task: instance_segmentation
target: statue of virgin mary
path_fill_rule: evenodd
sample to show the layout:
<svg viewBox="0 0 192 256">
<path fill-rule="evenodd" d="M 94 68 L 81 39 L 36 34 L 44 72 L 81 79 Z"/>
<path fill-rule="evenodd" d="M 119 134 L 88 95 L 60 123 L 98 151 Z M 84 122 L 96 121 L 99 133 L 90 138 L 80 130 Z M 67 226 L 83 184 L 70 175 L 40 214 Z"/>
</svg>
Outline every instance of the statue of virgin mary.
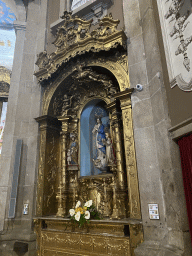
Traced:
<svg viewBox="0 0 192 256">
<path fill-rule="evenodd" d="M 90 0 L 73 0 L 71 8 L 72 11 L 81 6 Z"/>
<path fill-rule="evenodd" d="M 107 166 L 106 157 L 106 147 L 104 142 L 106 138 L 104 129 L 104 125 L 102 123 L 100 118 L 97 118 L 97 122 L 94 127 L 92 131 L 92 133 L 96 135 L 96 143 L 97 155 L 96 159 L 92 160 L 94 161 L 96 167 L 100 169 L 101 168 L 105 168 Z"/>
</svg>

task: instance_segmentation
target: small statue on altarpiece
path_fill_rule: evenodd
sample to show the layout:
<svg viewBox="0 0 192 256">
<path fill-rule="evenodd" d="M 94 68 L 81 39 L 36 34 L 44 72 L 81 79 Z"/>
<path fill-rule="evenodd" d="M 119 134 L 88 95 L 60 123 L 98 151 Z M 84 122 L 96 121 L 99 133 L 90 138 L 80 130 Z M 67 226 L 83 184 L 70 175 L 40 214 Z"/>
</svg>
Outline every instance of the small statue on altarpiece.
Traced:
<svg viewBox="0 0 192 256">
<path fill-rule="evenodd" d="M 110 137 L 110 134 L 107 130 L 105 133 L 105 139 L 103 139 L 103 143 L 106 147 L 106 161 L 108 165 L 113 164 L 114 164 L 114 160 L 115 160 L 113 148 L 112 143 L 112 141 Z"/>
<path fill-rule="evenodd" d="M 67 154 L 67 162 L 69 166 L 71 163 L 71 151 L 72 150 L 68 149 Z"/>
<path fill-rule="evenodd" d="M 78 162 L 78 144 L 76 140 L 76 135 L 74 133 L 70 133 L 70 143 L 67 153 L 67 159 L 68 165 L 72 164 L 76 164 L 77 166 Z"/>
<path fill-rule="evenodd" d="M 96 135 L 96 147 L 97 151 L 96 155 L 96 159 L 93 159 L 95 166 L 96 167 L 100 169 L 102 168 L 106 168 L 107 165 L 106 160 L 106 147 L 103 142 L 104 141 L 106 137 L 105 136 L 104 125 L 102 123 L 101 118 L 98 117 L 95 125 L 92 131 L 93 135 Z"/>
<path fill-rule="evenodd" d="M 93 159 L 93 160 L 95 167 L 101 170 L 103 171 L 101 172 L 106 172 L 108 168 L 109 165 L 114 163 L 114 156 L 111 138 L 110 139 L 110 134 L 108 128 L 104 126 L 101 120 L 102 119 L 98 117 L 95 125 L 92 131 L 93 135 L 95 134 L 96 136 L 96 159 Z"/>
</svg>

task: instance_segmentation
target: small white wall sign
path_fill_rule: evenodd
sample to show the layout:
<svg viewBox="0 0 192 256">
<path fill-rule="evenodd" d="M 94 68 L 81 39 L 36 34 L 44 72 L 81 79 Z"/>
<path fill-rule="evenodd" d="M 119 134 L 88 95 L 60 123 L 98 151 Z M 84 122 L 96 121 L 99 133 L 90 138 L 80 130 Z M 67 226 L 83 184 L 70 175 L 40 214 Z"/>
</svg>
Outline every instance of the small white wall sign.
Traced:
<svg viewBox="0 0 192 256">
<path fill-rule="evenodd" d="M 152 219 L 157 219 L 155 220 L 159 219 L 159 215 L 158 204 L 148 204 L 149 210 L 149 218 Z"/>
</svg>

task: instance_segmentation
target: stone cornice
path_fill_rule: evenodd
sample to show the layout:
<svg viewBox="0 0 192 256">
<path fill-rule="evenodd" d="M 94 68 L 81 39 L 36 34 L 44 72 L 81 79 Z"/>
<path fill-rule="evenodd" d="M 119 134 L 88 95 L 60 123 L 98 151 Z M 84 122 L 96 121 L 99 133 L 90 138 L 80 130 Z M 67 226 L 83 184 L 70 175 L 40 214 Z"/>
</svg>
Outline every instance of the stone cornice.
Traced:
<svg viewBox="0 0 192 256">
<path fill-rule="evenodd" d="M 26 28 L 26 22 L 24 21 L 15 21 L 13 25 L 14 28 L 16 32 L 19 30 L 24 30 L 25 32 Z"/>
<path fill-rule="evenodd" d="M 189 133 L 192 133 L 192 117 L 174 126 L 167 130 L 171 133 L 171 136 L 173 140 L 177 140 L 181 137 Z"/>
<path fill-rule="evenodd" d="M 173 87 L 177 86 L 182 90 L 187 92 L 192 91 L 192 78 L 188 83 L 183 80 L 185 79 L 183 79 L 181 74 L 180 74 L 174 78 L 170 83 L 171 88 L 175 88 Z"/>
</svg>

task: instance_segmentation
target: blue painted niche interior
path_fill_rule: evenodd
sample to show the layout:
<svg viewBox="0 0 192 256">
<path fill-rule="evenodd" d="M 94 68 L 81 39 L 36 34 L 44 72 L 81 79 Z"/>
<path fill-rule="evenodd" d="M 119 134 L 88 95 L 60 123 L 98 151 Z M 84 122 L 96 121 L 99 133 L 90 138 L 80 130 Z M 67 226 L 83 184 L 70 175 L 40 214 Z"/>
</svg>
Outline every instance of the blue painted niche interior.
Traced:
<svg viewBox="0 0 192 256">
<path fill-rule="evenodd" d="M 108 112 L 105 107 L 106 103 L 101 100 L 97 99 L 89 102 L 85 107 L 82 112 L 80 120 L 80 172 L 81 176 L 85 176 L 96 175 L 101 174 L 101 171 L 94 166 L 93 161 L 96 157 L 96 138 L 92 133 L 94 127 L 96 123 L 96 118 L 95 114 L 98 113 L 102 113 L 102 117 L 101 120 L 104 126 L 108 128 L 109 130 L 109 117 Z"/>
</svg>

